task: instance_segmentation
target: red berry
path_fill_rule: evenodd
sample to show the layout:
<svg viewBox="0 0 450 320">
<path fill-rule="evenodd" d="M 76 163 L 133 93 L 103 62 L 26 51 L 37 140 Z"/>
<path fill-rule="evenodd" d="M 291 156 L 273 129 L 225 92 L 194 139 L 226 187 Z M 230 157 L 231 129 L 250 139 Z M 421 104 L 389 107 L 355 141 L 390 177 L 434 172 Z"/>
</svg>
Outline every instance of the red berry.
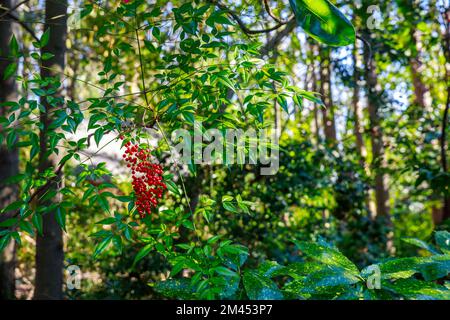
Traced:
<svg viewBox="0 0 450 320">
<path fill-rule="evenodd" d="M 141 217 L 145 217 L 146 214 L 150 214 L 152 208 L 157 206 L 159 200 L 167 187 L 163 181 L 162 176 L 163 172 L 162 167 L 158 164 L 151 163 L 149 160 L 152 156 L 149 150 L 140 148 L 138 145 L 128 142 L 124 145 L 127 147 L 123 155 L 124 159 L 127 163 L 127 167 L 131 168 L 132 178 L 132 185 L 137 198 L 135 202 L 137 210 Z"/>
</svg>

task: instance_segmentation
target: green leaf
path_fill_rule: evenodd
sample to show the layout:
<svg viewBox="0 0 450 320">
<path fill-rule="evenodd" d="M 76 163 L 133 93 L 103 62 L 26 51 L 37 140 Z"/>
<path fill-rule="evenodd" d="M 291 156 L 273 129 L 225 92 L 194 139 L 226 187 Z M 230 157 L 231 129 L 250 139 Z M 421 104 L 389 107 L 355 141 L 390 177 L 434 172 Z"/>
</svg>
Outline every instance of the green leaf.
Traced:
<svg viewBox="0 0 450 320">
<path fill-rule="evenodd" d="M 250 300 L 278 300 L 283 299 L 283 295 L 277 286 L 273 281 L 268 278 L 261 275 L 253 271 L 245 271 L 243 277 L 243 282 L 247 295 Z"/>
<path fill-rule="evenodd" d="M 11 233 L 9 233 L 4 236 L 0 237 L 0 252 L 2 252 L 5 247 L 6 249 L 6 247 L 9 243 L 11 239 Z"/>
<path fill-rule="evenodd" d="M 195 229 L 193 222 L 190 220 L 186 220 L 182 222 L 182 225 L 187 228 L 194 231 Z"/>
<path fill-rule="evenodd" d="M 432 282 L 427 282 L 419 280 L 413 279 L 401 279 L 392 283 L 387 281 L 382 281 L 382 288 L 386 290 L 392 291 L 397 294 L 409 299 L 426 300 L 450 300 L 450 290 L 443 286 L 436 284 Z"/>
<path fill-rule="evenodd" d="M 134 267 L 136 264 L 136 263 L 143 259 L 146 256 L 150 253 L 154 246 L 154 244 L 153 243 L 149 243 L 140 250 L 137 254 L 134 260 L 133 265 Z"/>
<path fill-rule="evenodd" d="M 42 54 L 41 59 L 44 60 L 48 60 L 54 57 L 54 54 L 48 53 L 46 52 Z"/>
<path fill-rule="evenodd" d="M 285 267 L 280 265 L 275 261 L 264 261 L 258 268 L 258 273 L 264 275 L 262 276 L 270 277 L 278 272 L 279 272 L 286 269 Z"/>
<path fill-rule="evenodd" d="M 224 208 L 225 210 L 226 208 L 226 210 L 234 213 L 238 213 L 238 211 L 236 207 L 233 203 L 229 202 L 224 202 L 222 203 Z"/>
<path fill-rule="evenodd" d="M 164 181 L 166 185 L 168 190 L 172 193 L 179 196 L 181 195 L 181 193 L 179 189 L 175 183 L 173 181 L 169 180 L 166 180 Z"/>
<path fill-rule="evenodd" d="M 94 251 L 93 258 L 96 259 L 108 246 L 112 240 L 113 237 L 111 236 L 109 236 L 105 238 L 99 243 L 98 243 Z"/>
<path fill-rule="evenodd" d="M 8 79 L 9 78 L 14 74 L 17 69 L 17 63 L 13 62 L 14 63 L 10 63 L 6 68 L 4 72 L 3 79 L 4 80 Z"/>
<path fill-rule="evenodd" d="M 0 227 L 2 227 L 7 228 L 12 226 L 17 222 L 17 218 L 10 218 L 5 220 L 0 223 Z"/>
<path fill-rule="evenodd" d="M 230 79 L 224 76 L 220 76 L 218 79 L 219 82 L 230 89 L 234 92 L 235 92 L 235 88 L 234 85 Z"/>
<path fill-rule="evenodd" d="M 228 277 L 238 277 L 238 274 L 230 269 L 223 266 L 219 266 L 214 268 L 214 271 L 221 275 Z"/>
<path fill-rule="evenodd" d="M 65 210 L 58 207 L 56 211 L 56 218 L 57 222 L 62 229 L 66 232 L 67 232 L 66 227 L 66 214 Z"/>
<path fill-rule="evenodd" d="M 25 203 L 21 200 L 13 202 L 4 208 L 0 211 L 1 213 L 5 213 L 11 211 L 19 209 Z"/>
<path fill-rule="evenodd" d="M 346 46 L 355 42 L 356 35 L 354 27 L 348 19 L 328 0 L 290 0 L 290 5 L 294 12 L 297 22 L 303 29 L 307 33 L 313 38 L 318 41 L 326 44 L 330 46 Z"/>
<path fill-rule="evenodd" d="M 306 255 L 314 260 L 318 261 L 326 265 L 330 266 L 334 266 L 343 268 L 349 272 L 354 275 L 359 275 L 359 271 L 357 267 L 346 257 L 336 249 L 323 245 L 314 243 L 298 241 L 294 241 L 298 248 Z"/>
<path fill-rule="evenodd" d="M 446 276 L 450 271 L 450 255 L 436 255 L 428 257 L 415 257 L 391 259 L 378 264 L 383 279 L 406 279 L 411 277 L 417 273 L 421 273 L 426 280 L 435 280 Z M 366 273 L 366 268 L 360 273 L 364 276 Z"/>
<path fill-rule="evenodd" d="M 194 289 L 191 285 L 189 279 L 184 278 L 180 279 L 171 279 L 164 281 L 160 281 L 149 285 L 153 287 L 155 291 L 167 297 L 181 299 L 192 299 L 194 293 Z"/>
<path fill-rule="evenodd" d="M 430 253 L 437 254 L 440 252 L 434 247 L 421 240 L 413 238 L 403 238 L 402 240 L 406 243 L 408 243 L 415 246 L 426 250 L 430 252 Z"/>
<path fill-rule="evenodd" d="M 122 239 L 119 235 L 115 235 L 112 240 L 113 242 L 114 247 L 118 250 L 119 254 L 122 254 L 123 248 L 123 244 Z"/>
<path fill-rule="evenodd" d="M 94 134 L 94 139 L 97 145 L 98 147 L 99 145 L 101 140 L 104 134 L 104 132 L 103 128 L 100 128 L 96 130 Z"/>
<path fill-rule="evenodd" d="M 313 273 L 309 275 L 304 279 L 303 283 L 305 287 L 301 292 L 308 293 L 321 294 L 330 291 L 328 287 L 339 287 L 339 288 L 351 285 L 358 283 L 361 279 L 345 269 L 332 267 L 326 267 L 321 270 Z"/>
<path fill-rule="evenodd" d="M 108 217 L 110 218 L 106 218 L 100 221 L 96 222 L 96 224 L 107 225 L 108 225 L 112 224 L 116 222 L 116 219 L 113 217 Z"/>
<path fill-rule="evenodd" d="M 19 47 L 17 40 L 15 36 L 16 35 L 13 35 L 10 41 L 9 46 L 10 51 L 9 53 L 12 57 L 16 57 L 16 58 L 20 56 Z"/>
<path fill-rule="evenodd" d="M 447 231 L 439 231 L 435 233 L 435 239 L 437 244 L 444 253 L 450 254 L 450 233 Z"/>
<path fill-rule="evenodd" d="M 32 226 L 28 221 L 22 220 L 21 220 L 19 224 L 20 230 L 22 230 L 28 233 L 32 236 L 34 236 L 34 232 L 32 228 Z"/>
<path fill-rule="evenodd" d="M 42 48 L 46 46 L 48 44 L 50 35 L 50 28 L 48 28 L 43 34 L 40 39 L 39 43 L 39 47 Z"/>
<path fill-rule="evenodd" d="M 43 221 L 42 217 L 39 213 L 35 213 L 32 218 L 32 222 L 35 227 L 40 235 L 42 236 L 43 234 Z"/>
</svg>

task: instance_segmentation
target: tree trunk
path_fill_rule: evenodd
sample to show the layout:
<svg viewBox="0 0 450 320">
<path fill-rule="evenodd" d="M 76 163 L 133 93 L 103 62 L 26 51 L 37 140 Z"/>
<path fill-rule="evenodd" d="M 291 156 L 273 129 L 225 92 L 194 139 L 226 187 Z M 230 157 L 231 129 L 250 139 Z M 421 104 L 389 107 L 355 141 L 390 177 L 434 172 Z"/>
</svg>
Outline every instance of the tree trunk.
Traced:
<svg viewBox="0 0 450 320">
<path fill-rule="evenodd" d="M 385 176 L 383 172 L 383 168 L 385 164 L 384 157 L 384 152 L 383 137 L 379 112 L 380 98 L 381 93 L 379 92 L 375 61 L 373 57 L 370 57 L 369 49 L 365 46 L 364 55 L 365 75 L 366 87 L 368 98 L 367 104 L 369 113 L 370 127 L 370 133 L 372 149 L 372 158 L 375 175 L 375 186 L 376 212 L 377 216 L 389 217 L 389 194 L 386 185 Z"/>
<path fill-rule="evenodd" d="M 360 107 L 359 103 L 360 89 L 359 84 L 360 76 L 358 58 L 359 53 L 358 52 L 357 42 L 356 41 L 355 46 L 353 53 L 354 75 L 353 74 L 354 82 L 353 95 L 352 99 L 354 120 L 354 133 L 356 141 L 356 148 L 360 159 L 359 160 L 360 164 L 363 169 L 365 168 L 365 149 L 363 137 L 360 122 Z"/>
<path fill-rule="evenodd" d="M 320 48 L 320 55 L 321 59 L 320 64 L 320 93 L 325 106 L 322 110 L 322 118 L 325 137 L 327 142 L 334 143 L 336 142 L 336 131 L 334 115 L 334 111 L 332 95 L 331 80 L 331 73 L 330 52 L 330 48 Z"/>
<path fill-rule="evenodd" d="M 446 61 L 445 72 L 445 78 L 447 85 L 447 100 L 444 109 L 443 117 L 442 121 L 441 144 L 441 159 L 442 169 L 444 173 L 448 173 L 448 165 L 447 152 L 448 148 L 447 135 L 447 131 L 450 114 L 450 49 L 450 10 L 448 7 L 444 14 L 443 20 L 445 21 L 445 31 L 442 42 L 443 46 L 443 50 L 445 57 Z M 450 196 L 444 196 L 443 203 L 443 208 L 442 221 L 445 221 L 450 218 Z"/>
<path fill-rule="evenodd" d="M 36 264 L 35 299 L 62 299 L 63 295 L 62 291 L 63 283 L 63 266 L 64 258 L 62 230 L 58 224 L 55 216 L 56 212 L 52 211 L 46 213 L 43 217 L 43 235 L 38 235 L 36 243 Z M 50 35 L 48 44 L 41 50 L 55 55 L 50 59 L 42 62 L 41 74 L 42 78 L 53 77 L 60 78 L 60 73 L 63 72 L 65 65 L 65 58 L 67 30 L 67 0 L 57 1 L 46 0 L 45 11 L 45 30 L 50 29 Z M 39 170 L 42 172 L 49 168 L 56 168 L 58 160 L 54 154 L 49 156 L 48 140 L 49 126 L 53 119 L 50 113 L 54 107 L 47 103 L 46 99 L 42 99 L 41 103 L 44 105 L 46 111 L 41 113 L 40 119 L 42 127 L 40 134 L 40 147 Z M 55 182 L 51 187 L 57 190 L 60 187 L 59 182 Z M 46 207 L 50 203 L 40 203 L 40 206 Z M 52 201 L 58 201 L 58 197 Z"/>
<path fill-rule="evenodd" d="M 7 58 L 9 55 L 9 43 L 12 36 L 12 22 L 5 16 L 0 22 L 0 103 L 7 101 L 16 101 L 17 97 L 16 92 L 15 80 L 13 76 L 6 80 L 2 80 L 6 68 L 11 61 Z M 0 147 L 0 208 L 3 208 L 16 200 L 18 190 L 15 185 L 5 185 L 4 182 L 7 178 L 18 174 L 18 149 L 8 150 L 6 146 L 2 144 Z M 11 241 L 0 255 L 0 300 L 11 299 L 15 299 L 15 278 L 16 250 L 15 241 Z M 6 8 L 11 8 L 11 0 L 0 0 L 0 6 Z M 7 107 L 0 107 L 0 116 L 4 116 L 8 117 L 9 113 Z M 6 213 L 0 216 L 0 222 L 10 218 L 10 214 Z M 0 15 L 3 11 L 4 10 L 0 10 Z"/>
<path fill-rule="evenodd" d="M 306 83 L 307 89 L 313 92 L 318 92 L 317 85 L 317 71 L 316 60 L 315 58 L 317 54 L 317 46 L 308 42 L 308 46 L 307 50 L 309 51 L 308 56 L 308 62 L 310 69 L 311 76 L 310 81 Z M 317 146 L 321 143 L 320 131 L 319 117 L 318 110 L 318 106 L 316 103 L 312 103 L 313 111 L 314 130 Z"/>
<path fill-rule="evenodd" d="M 410 59 L 410 63 L 411 73 L 414 91 L 414 102 L 417 106 L 421 107 L 422 114 L 426 108 L 425 96 L 428 90 L 426 86 L 422 80 L 421 74 L 423 71 L 420 55 L 421 50 L 422 46 L 420 38 L 419 30 L 413 30 L 413 38 L 415 50 L 415 56 Z"/>
</svg>

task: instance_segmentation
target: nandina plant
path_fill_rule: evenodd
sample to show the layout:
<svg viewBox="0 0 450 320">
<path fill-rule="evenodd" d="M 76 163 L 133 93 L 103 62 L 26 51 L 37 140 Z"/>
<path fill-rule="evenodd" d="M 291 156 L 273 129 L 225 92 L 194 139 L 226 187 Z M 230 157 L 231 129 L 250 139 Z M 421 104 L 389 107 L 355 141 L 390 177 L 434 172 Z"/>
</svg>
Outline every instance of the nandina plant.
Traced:
<svg viewBox="0 0 450 320">
<path fill-rule="evenodd" d="M 135 200 L 135 204 L 138 212 L 142 218 L 151 213 L 152 208 L 156 208 L 159 200 L 162 196 L 167 187 L 163 180 L 163 171 L 162 166 L 153 162 L 157 159 L 152 155 L 150 150 L 139 146 L 128 141 L 125 144 L 126 149 L 124 152 L 123 157 L 128 166 L 131 170 L 132 184 L 136 199 Z"/>
</svg>

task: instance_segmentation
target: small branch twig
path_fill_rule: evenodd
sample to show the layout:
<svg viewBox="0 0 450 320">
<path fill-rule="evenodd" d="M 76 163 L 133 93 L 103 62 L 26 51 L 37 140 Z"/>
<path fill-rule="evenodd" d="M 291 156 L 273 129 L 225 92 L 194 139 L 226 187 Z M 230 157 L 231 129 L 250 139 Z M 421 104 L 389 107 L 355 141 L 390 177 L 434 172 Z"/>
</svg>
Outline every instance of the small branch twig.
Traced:
<svg viewBox="0 0 450 320">
<path fill-rule="evenodd" d="M 244 33 L 248 35 L 252 35 L 264 33 L 268 33 L 270 32 L 278 29 L 284 25 L 288 23 L 288 21 L 284 22 L 285 21 L 279 22 L 274 26 L 266 29 L 253 30 L 248 28 L 242 20 L 237 13 L 231 10 L 226 6 L 215 0 L 207 0 L 211 3 L 215 5 L 220 9 L 228 13 L 239 26 Z"/>
<path fill-rule="evenodd" d="M 1 14 L 0 15 L 0 19 L 7 15 L 8 15 L 14 11 L 19 7 L 24 4 L 30 1 L 31 0 L 22 0 L 24 1 L 20 2 L 11 8 L 10 8 L 6 10 Z"/>
<path fill-rule="evenodd" d="M 264 6 L 266 11 L 270 17 L 278 23 L 281 24 L 287 24 L 293 17 L 294 16 L 290 16 L 287 20 L 283 20 L 274 15 L 271 9 L 269 4 L 269 0 L 263 0 Z"/>
<path fill-rule="evenodd" d="M 12 20 L 12 21 L 17 23 L 24 29 L 32 36 L 34 40 L 38 41 L 40 40 L 36 35 L 32 29 L 23 21 L 22 21 L 17 17 L 11 13 L 7 13 L 6 16 L 10 17 Z"/>
</svg>

